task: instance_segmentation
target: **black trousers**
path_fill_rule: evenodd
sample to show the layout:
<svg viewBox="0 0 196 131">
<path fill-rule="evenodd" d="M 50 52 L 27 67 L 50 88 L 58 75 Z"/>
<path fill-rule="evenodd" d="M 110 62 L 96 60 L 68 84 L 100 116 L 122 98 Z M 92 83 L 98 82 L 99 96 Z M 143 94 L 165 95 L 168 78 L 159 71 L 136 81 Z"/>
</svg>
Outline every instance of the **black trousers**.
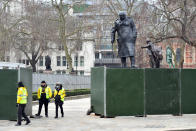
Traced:
<svg viewBox="0 0 196 131">
<path fill-rule="evenodd" d="M 19 104 L 18 109 L 18 124 L 21 125 L 22 117 L 24 117 L 26 121 L 26 122 L 30 122 L 29 118 L 26 116 L 25 111 L 26 104 Z"/>
<path fill-rule="evenodd" d="M 62 108 L 63 104 L 63 101 L 62 103 L 56 102 L 55 101 L 56 109 L 56 117 L 58 117 L 58 107 L 60 107 L 62 116 L 64 116 L 63 107 Z"/>
<path fill-rule="evenodd" d="M 45 100 L 39 100 L 39 104 L 38 115 L 42 114 L 41 113 L 42 107 L 44 104 L 45 111 L 45 115 L 48 116 L 48 105 L 49 101 L 47 99 Z"/>
</svg>

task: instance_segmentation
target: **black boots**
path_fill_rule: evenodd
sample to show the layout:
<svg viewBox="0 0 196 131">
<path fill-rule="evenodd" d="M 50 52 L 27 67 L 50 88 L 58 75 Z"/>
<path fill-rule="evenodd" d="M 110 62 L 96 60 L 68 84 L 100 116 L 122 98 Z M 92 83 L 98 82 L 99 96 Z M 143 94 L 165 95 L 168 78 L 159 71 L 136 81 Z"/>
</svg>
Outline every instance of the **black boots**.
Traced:
<svg viewBox="0 0 196 131">
<path fill-rule="evenodd" d="M 57 114 L 54 118 L 56 118 L 54 119 L 58 118 Z M 62 114 L 61 117 L 64 117 L 64 114 Z"/>
<path fill-rule="evenodd" d="M 25 125 L 28 125 L 30 122 L 31 121 L 27 121 Z"/>
<path fill-rule="evenodd" d="M 17 124 L 19 123 L 15 124 L 15 126 L 21 126 L 21 124 Z"/>
</svg>

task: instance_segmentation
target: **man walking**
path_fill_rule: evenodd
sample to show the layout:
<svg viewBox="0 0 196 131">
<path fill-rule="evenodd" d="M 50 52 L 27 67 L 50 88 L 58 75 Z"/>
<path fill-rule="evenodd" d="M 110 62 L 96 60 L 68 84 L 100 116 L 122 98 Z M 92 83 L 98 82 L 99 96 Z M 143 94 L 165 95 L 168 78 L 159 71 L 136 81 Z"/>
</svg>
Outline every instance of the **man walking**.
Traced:
<svg viewBox="0 0 196 131">
<path fill-rule="evenodd" d="M 18 113 L 18 117 L 17 124 L 14 126 L 21 126 L 22 116 L 24 117 L 26 121 L 26 125 L 28 125 L 30 122 L 29 118 L 26 116 L 25 112 L 25 108 L 27 103 L 27 99 L 28 93 L 26 87 L 25 88 L 22 82 L 19 82 L 18 85 L 17 100 Z"/>
<path fill-rule="evenodd" d="M 39 100 L 39 105 L 38 114 L 37 112 L 36 116 L 40 116 L 43 104 L 44 104 L 45 110 L 45 116 L 48 117 L 48 104 L 50 100 L 50 99 L 52 96 L 52 92 L 50 87 L 48 86 L 47 85 L 45 81 L 42 81 L 41 83 L 41 87 L 38 88 L 37 96 Z"/>
</svg>

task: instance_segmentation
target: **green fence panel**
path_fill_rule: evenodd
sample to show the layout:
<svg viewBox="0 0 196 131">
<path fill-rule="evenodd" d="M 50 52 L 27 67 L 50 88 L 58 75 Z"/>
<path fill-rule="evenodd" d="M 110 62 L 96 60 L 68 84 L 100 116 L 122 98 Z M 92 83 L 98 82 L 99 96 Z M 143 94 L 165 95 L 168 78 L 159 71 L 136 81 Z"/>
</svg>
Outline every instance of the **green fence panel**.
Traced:
<svg viewBox="0 0 196 131">
<path fill-rule="evenodd" d="M 111 68 L 107 68 L 106 75 L 106 115 L 109 116 L 122 116 L 139 115 L 143 115 L 144 113 L 144 69 L 126 69 L 118 68 L 120 69 Z"/>
<path fill-rule="evenodd" d="M 182 110 L 182 114 L 192 114 L 196 113 L 196 70 L 194 69 L 184 69 L 182 70 L 181 71 L 181 100 Z"/>
<path fill-rule="evenodd" d="M 30 116 L 31 114 L 32 116 L 32 71 L 33 70 L 29 69 L 20 68 L 20 81 L 22 81 L 26 87 L 28 92 L 28 102 L 25 109 L 26 114 Z"/>
<path fill-rule="evenodd" d="M 17 85 L 18 71 L 16 70 L 12 70 L 2 69 L 4 70 L 0 70 L 0 81 L 1 85 L 0 98 L 0 119 L 3 120 L 16 120 L 17 116 L 17 110 L 16 106 L 17 98 Z"/>
<path fill-rule="evenodd" d="M 91 71 L 91 106 L 93 106 L 93 111 L 98 114 L 103 115 L 104 113 L 104 67 L 101 67 L 97 68 L 92 68 Z"/>
<path fill-rule="evenodd" d="M 145 80 L 146 100 L 146 113 L 149 114 L 180 114 L 180 91 L 179 84 L 180 86 L 179 75 L 179 70 L 177 69 L 145 69 Z"/>
<path fill-rule="evenodd" d="M 91 104 L 94 108 L 95 113 L 111 117 L 116 116 L 144 115 L 165 114 L 171 114 L 175 115 L 186 114 L 192 114 L 196 113 L 196 101 L 195 103 L 196 95 L 196 80 L 195 82 L 196 74 L 196 69 L 133 69 L 111 68 L 105 68 L 101 67 L 99 68 L 92 68 L 91 85 Z"/>
</svg>

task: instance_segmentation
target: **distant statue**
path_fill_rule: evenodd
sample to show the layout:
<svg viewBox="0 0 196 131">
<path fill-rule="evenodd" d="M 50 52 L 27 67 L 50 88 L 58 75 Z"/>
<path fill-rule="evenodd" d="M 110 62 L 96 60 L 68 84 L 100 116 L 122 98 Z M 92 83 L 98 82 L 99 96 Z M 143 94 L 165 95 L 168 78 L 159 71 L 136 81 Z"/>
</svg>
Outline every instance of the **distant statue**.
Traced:
<svg viewBox="0 0 196 131">
<path fill-rule="evenodd" d="M 162 53 L 162 51 L 160 47 L 156 46 L 155 46 L 148 38 L 146 42 L 147 44 L 147 45 L 140 48 L 147 48 L 148 50 L 147 49 L 147 54 L 148 54 L 150 58 L 150 63 L 149 61 L 151 68 L 160 68 L 160 63 L 163 58 Z"/>
<path fill-rule="evenodd" d="M 46 70 L 52 70 L 51 67 L 51 59 L 49 55 L 48 54 L 45 58 L 45 62 Z"/>
<path fill-rule="evenodd" d="M 169 65 L 169 68 L 173 67 L 174 69 L 175 67 L 174 63 L 173 65 L 172 55 L 172 51 L 170 47 L 168 46 L 166 49 L 166 60 Z"/>
<path fill-rule="evenodd" d="M 115 40 L 115 34 L 117 31 L 118 36 L 117 40 L 118 44 L 118 55 L 121 59 L 122 67 L 126 67 L 126 58 L 129 57 L 131 62 L 131 67 L 134 68 L 135 68 L 135 44 L 137 36 L 137 32 L 136 27 L 132 18 L 128 17 L 126 17 L 126 13 L 124 12 L 120 12 L 119 15 L 119 20 L 118 18 L 115 22 L 115 26 L 112 28 L 111 33 L 111 40 L 112 46 Z"/>
</svg>

